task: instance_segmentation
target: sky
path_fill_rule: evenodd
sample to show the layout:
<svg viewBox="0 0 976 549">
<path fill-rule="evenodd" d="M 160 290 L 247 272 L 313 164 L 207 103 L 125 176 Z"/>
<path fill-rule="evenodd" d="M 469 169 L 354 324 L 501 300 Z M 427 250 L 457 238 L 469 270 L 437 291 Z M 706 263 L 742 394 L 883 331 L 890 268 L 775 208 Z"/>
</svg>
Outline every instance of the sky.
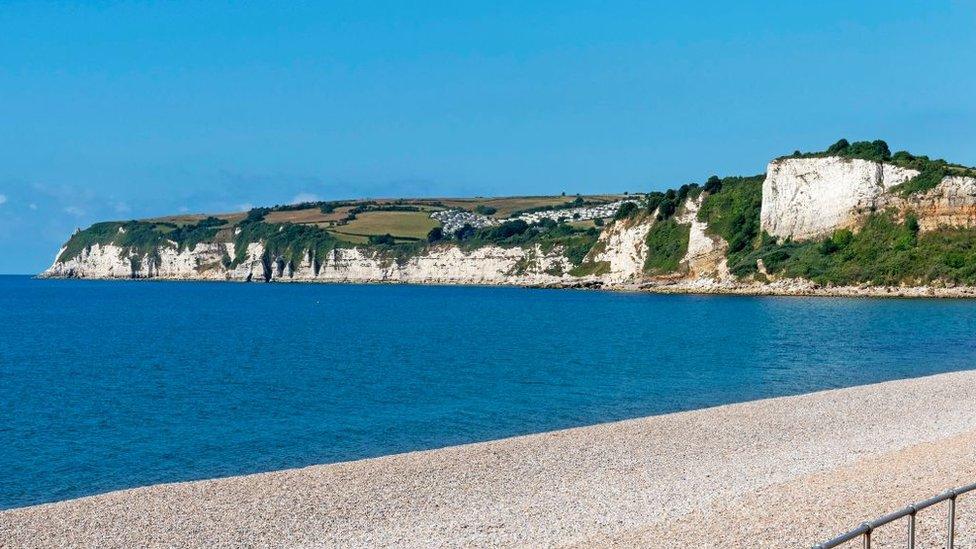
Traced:
<svg viewBox="0 0 976 549">
<path fill-rule="evenodd" d="M 0 273 L 36 273 L 47 267 L 72 231 L 95 222 L 190 212 L 224 212 L 298 201 L 339 198 L 593 193 L 662 190 L 716 175 L 761 174 L 770 158 L 797 150 L 821 150 L 838 139 L 886 139 L 891 148 L 976 165 L 976 2 L 848 1 L 800 2 L 591 2 L 587 1 L 397 2 L 6 2 L 0 3 Z"/>
</svg>

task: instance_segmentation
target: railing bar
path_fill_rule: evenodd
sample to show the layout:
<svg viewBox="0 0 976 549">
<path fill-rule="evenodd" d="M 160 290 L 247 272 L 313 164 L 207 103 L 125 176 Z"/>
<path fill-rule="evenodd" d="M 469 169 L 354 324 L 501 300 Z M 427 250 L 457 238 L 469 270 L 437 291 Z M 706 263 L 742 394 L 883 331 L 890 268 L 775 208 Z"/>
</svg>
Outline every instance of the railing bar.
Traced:
<svg viewBox="0 0 976 549">
<path fill-rule="evenodd" d="M 852 540 L 862 535 L 866 532 L 866 525 L 862 525 L 857 528 L 821 544 L 816 546 L 817 549 L 828 549 Z"/>
<path fill-rule="evenodd" d="M 913 512 L 910 507 L 890 513 L 879 518 L 868 522 L 867 524 L 874 528 L 882 526 L 909 515 Z"/>
<path fill-rule="evenodd" d="M 958 489 L 954 490 L 954 492 L 958 495 L 971 491 L 976 490 L 976 483 L 971 484 Z"/>
</svg>

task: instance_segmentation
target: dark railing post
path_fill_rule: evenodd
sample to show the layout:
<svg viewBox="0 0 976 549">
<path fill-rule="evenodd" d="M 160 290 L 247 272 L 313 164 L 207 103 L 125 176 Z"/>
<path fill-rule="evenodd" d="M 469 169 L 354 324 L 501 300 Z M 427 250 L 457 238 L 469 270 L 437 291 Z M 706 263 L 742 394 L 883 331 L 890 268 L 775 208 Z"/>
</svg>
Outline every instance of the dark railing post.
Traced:
<svg viewBox="0 0 976 549">
<path fill-rule="evenodd" d="M 916 533 L 915 535 L 916 523 L 916 512 L 914 504 L 910 506 L 911 511 L 907 518 L 909 519 L 908 526 L 908 549 L 915 549 L 915 541 Z"/>
<path fill-rule="evenodd" d="M 947 532 L 947 540 L 946 545 L 947 549 L 953 549 L 954 545 L 955 517 L 955 506 L 956 496 L 955 492 L 951 492 L 949 499 L 948 519 Z"/>
<path fill-rule="evenodd" d="M 871 538 L 872 530 L 869 524 L 866 523 L 863 525 L 867 527 L 867 529 L 863 535 L 863 549 L 871 549 Z"/>
</svg>

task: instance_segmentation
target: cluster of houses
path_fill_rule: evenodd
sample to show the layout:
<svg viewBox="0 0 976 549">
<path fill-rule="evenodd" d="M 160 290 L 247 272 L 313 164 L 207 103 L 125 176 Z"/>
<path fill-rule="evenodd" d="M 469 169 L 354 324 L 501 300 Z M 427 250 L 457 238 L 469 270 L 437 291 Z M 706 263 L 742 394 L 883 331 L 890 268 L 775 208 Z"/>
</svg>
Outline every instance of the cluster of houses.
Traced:
<svg viewBox="0 0 976 549">
<path fill-rule="evenodd" d="M 441 223 L 444 234 L 452 234 L 465 225 L 469 225 L 474 228 L 479 228 L 497 225 L 505 221 L 522 220 L 530 224 L 539 222 L 545 219 L 549 219 L 558 222 L 563 221 L 586 220 L 613 217 L 624 203 L 638 203 L 638 199 L 634 198 L 603 204 L 570 208 L 546 210 L 522 214 L 518 216 L 502 220 L 466 211 L 453 209 L 433 212 L 430 216 Z"/>
<path fill-rule="evenodd" d="M 474 228 L 480 228 L 498 224 L 499 221 L 483 215 L 461 210 L 451 209 L 453 210 L 442 210 L 433 212 L 430 217 L 442 223 L 442 229 L 445 234 L 453 234 L 465 225 L 469 225 Z"/>
<path fill-rule="evenodd" d="M 637 203 L 637 199 L 628 199 L 610 203 L 588 206 L 583 206 L 565 209 L 546 210 L 523 214 L 512 219 L 520 219 L 529 223 L 536 223 L 546 219 L 550 219 L 556 221 L 565 220 L 569 221 L 578 220 L 586 220 L 613 217 L 622 205 L 629 202 Z"/>
</svg>

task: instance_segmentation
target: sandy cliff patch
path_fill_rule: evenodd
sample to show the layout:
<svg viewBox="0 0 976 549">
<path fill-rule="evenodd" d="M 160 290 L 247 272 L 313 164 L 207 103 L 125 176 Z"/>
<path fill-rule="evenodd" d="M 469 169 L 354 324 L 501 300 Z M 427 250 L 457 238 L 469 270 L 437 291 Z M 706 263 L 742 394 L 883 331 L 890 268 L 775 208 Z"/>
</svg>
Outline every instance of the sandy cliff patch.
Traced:
<svg viewBox="0 0 976 549">
<path fill-rule="evenodd" d="M 944 227 L 976 227 L 976 178 L 957 176 L 944 177 L 936 187 L 921 194 L 908 197 L 891 196 L 885 206 L 892 206 L 904 212 L 913 211 L 918 217 L 921 230 L 928 231 Z"/>
<path fill-rule="evenodd" d="M 719 236 L 708 234 L 708 224 L 698 220 L 698 213 L 704 199 L 703 195 L 695 199 L 687 200 L 684 210 L 676 220 L 680 223 L 686 223 L 690 225 L 688 249 L 682 261 L 688 268 L 688 277 L 695 279 L 707 279 L 724 280 L 730 277 L 726 255 L 728 244 Z"/>
</svg>

